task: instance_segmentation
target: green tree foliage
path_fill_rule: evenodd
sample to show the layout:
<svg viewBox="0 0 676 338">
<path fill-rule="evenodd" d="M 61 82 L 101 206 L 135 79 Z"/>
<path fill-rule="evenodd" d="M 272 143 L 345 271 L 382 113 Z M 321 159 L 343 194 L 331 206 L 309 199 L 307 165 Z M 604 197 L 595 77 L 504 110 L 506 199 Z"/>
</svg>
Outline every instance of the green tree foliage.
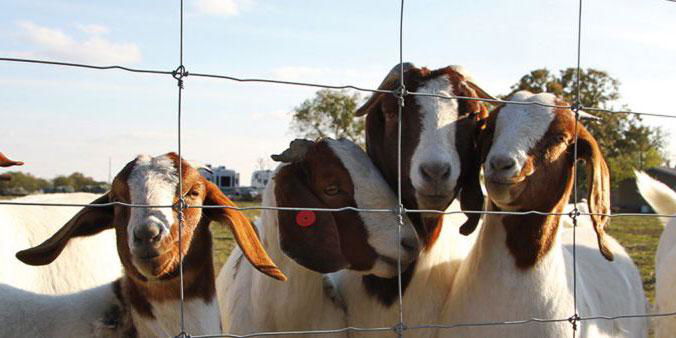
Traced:
<svg viewBox="0 0 676 338">
<path fill-rule="evenodd" d="M 364 119 L 355 117 L 355 112 L 360 101 L 360 97 L 358 93 L 351 93 L 345 90 L 340 91 L 323 89 L 317 92 L 313 98 L 306 100 L 298 106 L 294 108 L 291 128 L 298 136 L 311 139 L 315 139 L 321 137 L 346 138 L 362 146 L 364 145 Z"/>
<path fill-rule="evenodd" d="M 643 169 L 662 165 L 664 161 L 664 136 L 661 130 L 644 124 L 639 116 L 632 114 L 624 114 L 590 111 L 603 120 L 596 122 L 583 122 L 600 144 L 611 171 L 611 183 L 615 188 L 618 183 L 625 179 L 633 177 L 633 169 Z M 576 68 L 568 68 L 555 74 L 546 69 L 537 69 L 523 76 L 516 84 L 511 87 L 512 91 L 508 96 L 520 90 L 528 90 L 535 93 L 549 92 L 559 95 L 572 104 L 577 99 Z M 620 82 L 603 71 L 591 69 L 581 70 L 579 95 L 581 106 L 615 110 L 613 104 L 620 98 L 619 89 Z M 622 107 L 622 111 L 628 111 L 627 107 Z"/>
<path fill-rule="evenodd" d="M 50 182 L 44 179 L 38 178 L 30 174 L 25 174 L 21 172 L 8 172 L 7 174 L 13 178 L 9 181 L 0 181 L 0 192 L 11 191 L 16 189 L 21 188 L 27 193 L 35 192 L 46 188 L 50 186 Z"/>
</svg>

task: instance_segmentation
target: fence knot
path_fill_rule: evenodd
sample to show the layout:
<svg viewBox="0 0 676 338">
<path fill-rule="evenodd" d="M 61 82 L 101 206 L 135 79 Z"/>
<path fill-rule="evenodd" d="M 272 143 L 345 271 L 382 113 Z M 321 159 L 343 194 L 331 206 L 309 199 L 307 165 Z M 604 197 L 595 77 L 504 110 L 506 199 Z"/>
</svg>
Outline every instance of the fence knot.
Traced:
<svg viewBox="0 0 676 338">
<path fill-rule="evenodd" d="M 578 330 L 577 329 L 577 322 L 580 321 L 580 318 L 578 314 L 577 313 L 572 316 L 568 318 L 568 322 L 571 323 L 572 326 L 574 331 Z"/>
<path fill-rule="evenodd" d="M 176 336 L 174 337 L 177 338 L 190 338 L 190 335 L 183 331 L 181 332 Z"/>
<path fill-rule="evenodd" d="M 399 323 L 392 327 L 392 329 L 396 334 L 401 336 L 407 329 L 406 325 L 403 323 Z"/>
<path fill-rule="evenodd" d="M 188 76 L 190 74 L 189 73 L 182 64 L 176 70 L 172 71 L 172 77 L 176 79 L 178 81 L 178 85 L 182 90 L 183 88 L 183 78 Z"/>
<path fill-rule="evenodd" d="M 393 95 L 397 97 L 399 101 L 399 105 L 402 107 L 406 106 L 405 105 L 405 96 L 408 95 L 408 92 L 403 84 L 400 87 L 393 91 Z"/>
<path fill-rule="evenodd" d="M 575 206 L 568 214 L 569 217 L 575 220 L 575 219 L 581 215 L 581 213 L 577 207 L 577 205 L 575 205 Z"/>
<path fill-rule="evenodd" d="M 582 106 L 579 102 L 575 102 L 575 103 L 571 105 L 570 109 L 575 113 L 576 118 L 576 120 L 578 116 L 580 111 L 582 110 Z"/>
</svg>

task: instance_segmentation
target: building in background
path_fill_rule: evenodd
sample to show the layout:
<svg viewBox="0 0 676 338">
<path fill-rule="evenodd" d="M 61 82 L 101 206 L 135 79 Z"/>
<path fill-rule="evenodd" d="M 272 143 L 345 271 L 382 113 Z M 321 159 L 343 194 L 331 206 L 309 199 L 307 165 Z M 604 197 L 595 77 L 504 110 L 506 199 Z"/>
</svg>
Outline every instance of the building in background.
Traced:
<svg viewBox="0 0 676 338">
<path fill-rule="evenodd" d="M 272 177 L 273 173 L 272 170 L 257 170 L 252 173 L 251 180 L 251 187 L 255 188 L 261 193 Z"/>
<path fill-rule="evenodd" d="M 613 209 L 616 209 L 628 211 L 635 211 L 648 212 L 650 209 L 647 202 L 642 198 L 638 191 L 635 178 L 631 178 L 620 182 L 618 188 L 612 191 L 611 196 Z M 668 167 L 657 167 L 644 170 L 647 174 L 665 184 L 676 191 L 676 169 Z"/>
<path fill-rule="evenodd" d="M 239 173 L 232 169 L 228 169 L 224 166 L 213 167 L 209 164 L 206 165 L 199 168 L 198 167 L 198 171 L 208 180 L 215 184 L 221 191 L 226 192 L 230 188 L 234 188 L 239 186 Z"/>
</svg>

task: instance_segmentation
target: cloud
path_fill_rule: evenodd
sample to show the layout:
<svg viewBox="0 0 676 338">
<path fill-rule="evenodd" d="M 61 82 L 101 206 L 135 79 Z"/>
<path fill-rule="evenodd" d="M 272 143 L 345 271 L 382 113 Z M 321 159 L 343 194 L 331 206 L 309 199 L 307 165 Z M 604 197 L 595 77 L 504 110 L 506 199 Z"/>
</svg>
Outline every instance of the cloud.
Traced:
<svg viewBox="0 0 676 338">
<path fill-rule="evenodd" d="M 105 26 L 93 24 L 87 25 L 78 24 L 77 27 L 79 30 L 85 33 L 94 34 L 104 34 L 109 32 L 109 29 Z"/>
<path fill-rule="evenodd" d="M 141 59 L 141 53 L 139 48 L 136 44 L 124 42 L 114 42 L 99 35 L 109 31 L 106 27 L 98 25 L 79 25 L 78 29 L 85 33 L 85 38 L 78 40 L 60 30 L 39 25 L 29 21 L 21 21 L 17 25 L 20 30 L 19 37 L 26 43 L 33 45 L 34 50 L 27 53 L 33 57 L 53 59 L 61 61 L 69 61 L 99 64 L 131 64 L 138 63 Z"/>
<path fill-rule="evenodd" d="M 195 7 L 197 13 L 205 15 L 218 16 L 226 17 L 239 15 L 242 11 L 250 8 L 254 3 L 250 0 L 197 0 Z"/>
</svg>

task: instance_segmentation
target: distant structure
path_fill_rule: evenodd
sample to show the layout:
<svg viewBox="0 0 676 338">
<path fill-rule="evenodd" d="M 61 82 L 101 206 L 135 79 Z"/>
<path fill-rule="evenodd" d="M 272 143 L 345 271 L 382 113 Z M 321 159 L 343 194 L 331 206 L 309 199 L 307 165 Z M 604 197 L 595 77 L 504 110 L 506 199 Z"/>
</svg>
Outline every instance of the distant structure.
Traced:
<svg viewBox="0 0 676 338">
<path fill-rule="evenodd" d="M 257 170 L 252 173 L 251 180 L 251 187 L 252 187 L 260 191 L 262 191 L 268 183 L 272 177 L 272 170 Z"/>
<path fill-rule="evenodd" d="M 638 211 L 645 212 L 649 210 L 649 207 L 647 203 L 640 195 L 637 188 L 635 178 L 631 178 L 620 182 L 618 188 L 611 192 L 612 204 L 614 208 L 627 211 Z M 676 189 L 676 169 L 668 167 L 658 167 L 645 170 L 646 173 L 652 177 L 664 183 L 672 189 Z"/>
<path fill-rule="evenodd" d="M 240 186 L 239 185 L 239 173 L 232 169 L 228 169 L 224 166 L 212 167 L 209 163 L 205 166 L 198 169 L 201 174 L 207 179 L 219 187 L 221 191 Z"/>
</svg>

